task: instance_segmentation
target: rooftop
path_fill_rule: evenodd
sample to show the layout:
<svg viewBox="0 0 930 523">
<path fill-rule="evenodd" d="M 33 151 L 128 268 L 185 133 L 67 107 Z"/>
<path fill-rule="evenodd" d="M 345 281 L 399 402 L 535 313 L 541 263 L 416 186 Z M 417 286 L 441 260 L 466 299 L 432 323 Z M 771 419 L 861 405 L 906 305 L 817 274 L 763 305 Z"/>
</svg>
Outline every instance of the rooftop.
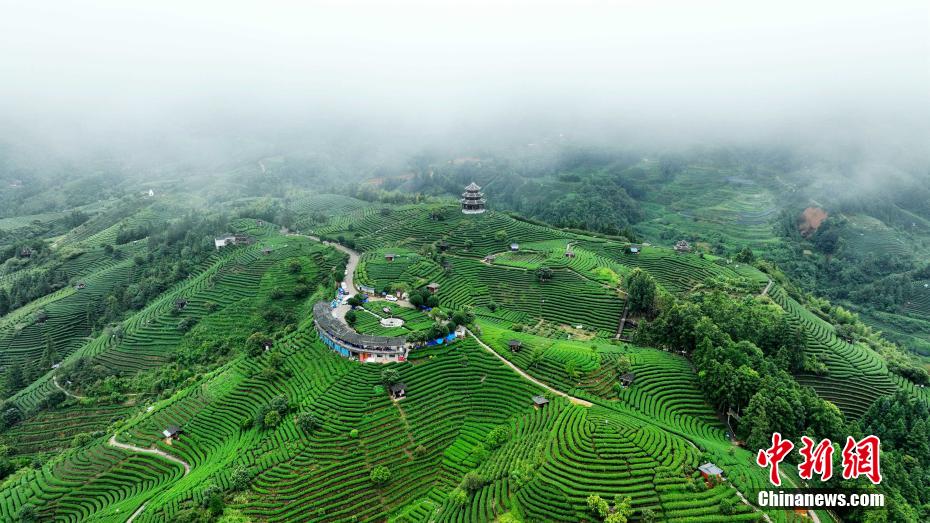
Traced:
<svg viewBox="0 0 930 523">
<path fill-rule="evenodd" d="M 475 182 L 471 182 L 464 190 L 472 192 L 476 191 L 480 191 L 481 187 L 476 184 Z"/>
<path fill-rule="evenodd" d="M 406 341 L 406 337 L 393 337 L 366 335 L 360 334 L 338 319 L 333 316 L 329 302 L 321 301 L 314 304 L 313 311 L 314 318 L 320 328 L 326 331 L 329 335 L 358 349 L 368 352 L 396 352 L 396 348 L 403 347 Z"/>
<path fill-rule="evenodd" d="M 395 383 L 389 386 L 389 388 L 392 394 L 396 394 L 401 392 L 405 392 L 406 387 L 404 383 Z"/>
<path fill-rule="evenodd" d="M 709 475 L 719 475 L 723 474 L 723 470 L 713 463 L 711 461 L 700 466 L 699 469 L 702 472 Z"/>
<path fill-rule="evenodd" d="M 541 395 L 537 395 L 532 397 L 532 399 L 535 405 L 540 405 L 538 406 L 544 405 L 549 403 L 548 399 Z"/>
</svg>

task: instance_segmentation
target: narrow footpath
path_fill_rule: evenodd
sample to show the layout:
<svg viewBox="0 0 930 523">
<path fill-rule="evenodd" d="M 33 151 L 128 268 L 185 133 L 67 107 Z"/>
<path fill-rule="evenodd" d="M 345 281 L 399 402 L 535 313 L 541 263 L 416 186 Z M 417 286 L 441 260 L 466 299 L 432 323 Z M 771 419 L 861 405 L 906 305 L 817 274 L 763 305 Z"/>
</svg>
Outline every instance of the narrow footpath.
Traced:
<svg viewBox="0 0 930 523">
<path fill-rule="evenodd" d="M 185 461 L 159 449 L 153 448 L 144 448 L 116 441 L 116 433 L 106 442 L 111 446 L 132 452 L 141 453 L 160 456 L 170 461 L 181 465 L 184 469 L 184 477 L 191 472 L 191 466 Z M 130 523 L 143 512 L 148 502 L 143 502 L 130 516 L 125 523 Z"/>
<path fill-rule="evenodd" d="M 80 400 L 87 397 L 74 394 L 69 391 L 61 386 L 57 381 L 57 376 L 53 376 L 52 380 L 54 385 L 66 395 L 73 398 Z"/>
<path fill-rule="evenodd" d="M 774 283 L 773 280 L 770 279 L 761 294 L 761 296 L 766 296 Z"/>
<path fill-rule="evenodd" d="M 156 448 L 144 448 L 119 442 L 116 439 L 115 433 L 108 441 L 109 445 L 114 447 L 133 452 L 142 453 L 160 456 L 168 460 L 181 465 L 184 469 L 184 475 L 186 476 L 191 470 L 191 466 L 185 461 L 166 452 Z"/>
<path fill-rule="evenodd" d="M 571 403 L 587 407 L 592 407 L 592 402 L 572 396 L 564 392 L 554 388 L 536 379 L 499 354 L 486 344 L 469 329 L 466 328 L 466 332 L 475 339 L 476 342 L 487 351 L 499 359 L 525 379 L 557 395 L 568 399 Z"/>
</svg>

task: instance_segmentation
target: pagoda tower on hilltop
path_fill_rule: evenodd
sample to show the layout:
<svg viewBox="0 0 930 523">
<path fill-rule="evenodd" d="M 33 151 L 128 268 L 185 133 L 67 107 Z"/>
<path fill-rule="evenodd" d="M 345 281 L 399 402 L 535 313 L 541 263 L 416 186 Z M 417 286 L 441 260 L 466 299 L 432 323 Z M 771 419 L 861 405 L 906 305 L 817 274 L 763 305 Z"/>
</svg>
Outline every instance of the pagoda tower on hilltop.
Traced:
<svg viewBox="0 0 930 523">
<path fill-rule="evenodd" d="M 481 187 L 473 182 L 466 187 L 461 200 L 460 199 L 463 214 L 477 214 L 484 213 L 486 201 L 484 198 L 484 194 L 480 192 Z"/>
</svg>

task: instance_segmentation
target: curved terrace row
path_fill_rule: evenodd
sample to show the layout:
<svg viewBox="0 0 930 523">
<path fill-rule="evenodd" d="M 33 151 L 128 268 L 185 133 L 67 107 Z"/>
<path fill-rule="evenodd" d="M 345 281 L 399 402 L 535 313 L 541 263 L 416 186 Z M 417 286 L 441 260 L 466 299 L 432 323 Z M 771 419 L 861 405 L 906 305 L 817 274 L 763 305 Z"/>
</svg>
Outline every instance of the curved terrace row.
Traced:
<svg viewBox="0 0 930 523">
<path fill-rule="evenodd" d="M 397 337 L 377 336 L 360 334 L 332 314 L 332 309 L 327 302 L 321 301 L 316 303 L 313 308 L 314 321 L 318 332 L 322 340 L 329 346 L 345 357 L 356 357 L 361 361 L 385 362 L 398 361 L 405 361 L 407 354 L 407 345 L 405 337 Z"/>
</svg>

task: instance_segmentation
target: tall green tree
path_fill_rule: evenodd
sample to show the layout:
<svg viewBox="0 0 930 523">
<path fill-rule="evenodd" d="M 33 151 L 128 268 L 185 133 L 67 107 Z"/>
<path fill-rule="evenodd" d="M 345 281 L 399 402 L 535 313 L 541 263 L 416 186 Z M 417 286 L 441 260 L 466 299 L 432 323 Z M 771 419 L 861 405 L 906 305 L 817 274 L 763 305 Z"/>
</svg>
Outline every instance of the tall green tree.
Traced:
<svg viewBox="0 0 930 523">
<path fill-rule="evenodd" d="M 630 311 L 640 313 L 650 313 L 654 311 L 656 302 L 657 288 L 654 278 L 648 273 L 636 267 L 625 280 L 625 287 L 628 294 L 628 302 Z"/>
</svg>

